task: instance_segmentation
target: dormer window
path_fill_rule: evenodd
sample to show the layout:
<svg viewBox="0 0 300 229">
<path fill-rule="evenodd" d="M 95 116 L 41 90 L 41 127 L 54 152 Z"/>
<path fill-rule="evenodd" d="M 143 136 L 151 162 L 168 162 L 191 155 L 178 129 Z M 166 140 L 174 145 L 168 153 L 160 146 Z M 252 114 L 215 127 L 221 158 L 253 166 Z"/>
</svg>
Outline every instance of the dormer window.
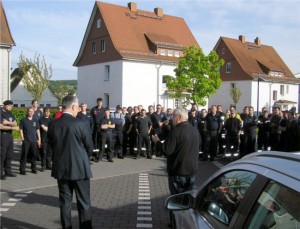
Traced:
<svg viewBox="0 0 300 229">
<path fill-rule="evenodd" d="M 97 23 L 97 28 L 101 28 L 101 23 L 102 23 L 100 18 L 99 20 L 98 18 Z"/>
<path fill-rule="evenodd" d="M 160 55 L 165 56 L 166 56 L 166 51 L 164 50 L 160 50 Z"/>
<path fill-rule="evenodd" d="M 168 56 L 173 56 L 173 53 L 170 49 L 168 52 Z"/>
</svg>

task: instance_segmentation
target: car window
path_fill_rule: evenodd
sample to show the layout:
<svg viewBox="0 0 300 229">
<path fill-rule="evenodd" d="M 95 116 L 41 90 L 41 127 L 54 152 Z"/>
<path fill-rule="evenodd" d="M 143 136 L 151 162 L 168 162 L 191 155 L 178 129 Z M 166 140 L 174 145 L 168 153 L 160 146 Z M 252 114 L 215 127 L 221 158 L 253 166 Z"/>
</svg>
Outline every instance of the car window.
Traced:
<svg viewBox="0 0 300 229">
<path fill-rule="evenodd" d="M 208 217 L 213 219 L 224 226 L 225 225 L 229 225 L 232 218 L 240 202 L 242 202 L 245 194 L 255 179 L 257 175 L 256 173 L 246 171 L 236 170 L 224 174 L 215 179 L 207 185 L 203 192 L 203 194 L 200 201 L 197 201 L 196 209 L 200 214 L 203 213 Z"/>
<path fill-rule="evenodd" d="M 248 224 L 245 228 L 254 229 L 276 228 L 277 229 L 289 229 L 300 228 L 300 193 L 273 181 L 271 181 L 266 187 L 258 199 L 257 203 L 252 210 L 247 220 Z"/>
</svg>

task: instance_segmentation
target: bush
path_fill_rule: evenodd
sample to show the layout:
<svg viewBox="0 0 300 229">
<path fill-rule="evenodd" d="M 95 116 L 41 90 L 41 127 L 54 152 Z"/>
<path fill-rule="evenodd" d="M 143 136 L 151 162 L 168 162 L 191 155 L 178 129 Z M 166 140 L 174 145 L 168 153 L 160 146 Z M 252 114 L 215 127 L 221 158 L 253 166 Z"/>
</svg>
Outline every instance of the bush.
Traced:
<svg viewBox="0 0 300 229">
<path fill-rule="evenodd" d="M 19 125 L 22 118 L 26 117 L 27 109 L 28 108 L 13 108 L 12 111 L 13 114 L 16 118 L 18 126 Z M 13 135 L 14 139 L 20 139 L 20 132 L 18 131 L 13 131 Z M 54 117 L 55 113 L 59 111 L 58 110 L 57 108 L 52 108 L 54 109 L 50 109 L 51 113 L 51 117 Z"/>
</svg>

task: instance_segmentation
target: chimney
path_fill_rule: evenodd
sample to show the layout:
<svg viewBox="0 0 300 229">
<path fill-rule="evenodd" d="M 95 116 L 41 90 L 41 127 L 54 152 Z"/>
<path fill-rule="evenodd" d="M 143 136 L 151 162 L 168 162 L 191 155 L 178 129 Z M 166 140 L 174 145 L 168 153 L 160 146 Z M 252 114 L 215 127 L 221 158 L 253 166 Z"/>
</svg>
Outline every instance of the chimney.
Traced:
<svg viewBox="0 0 300 229">
<path fill-rule="evenodd" d="M 247 42 L 246 41 L 246 39 L 244 35 L 240 35 L 239 38 L 239 40 L 243 43 Z"/>
<path fill-rule="evenodd" d="M 261 46 L 261 41 L 259 37 L 256 37 L 256 39 L 254 41 L 257 46 Z"/>
<path fill-rule="evenodd" d="M 130 10 L 130 11 L 135 12 L 137 12 L 137 3 L 131 2 L 130 3 L 129 1 L 128 6 Z"/>
<path fill-rule="evenodd" d="M 158 7 L 154 9 L 155 14 L 159 17 L 163 17 L 163 9 Z"/>
</svg>

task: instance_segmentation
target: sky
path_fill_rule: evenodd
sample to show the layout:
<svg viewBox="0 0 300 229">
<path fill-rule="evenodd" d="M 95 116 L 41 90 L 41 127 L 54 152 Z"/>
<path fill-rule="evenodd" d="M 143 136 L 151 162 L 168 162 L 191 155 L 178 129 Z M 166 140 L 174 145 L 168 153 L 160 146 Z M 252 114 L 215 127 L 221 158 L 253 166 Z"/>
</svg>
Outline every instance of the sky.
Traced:
<svg viewBox="0 0 300 229">
<path fill-rule="evenodd" d="M 262 44 L 273 46 L 283 60 L 294 74 L 300 73 L 300 44 L 299 40 L 300 28 L 300 0 L 162 0 L 131 0 L 137 3 L 139 9 L 153 12 L 154 8 L 158 7 L 163 8 L 165 14 L 184 18 L 191 31 L 206 55 L 215 47 L 220 36 L 238 39 L 238 35 L 245 35 L 246 41 L 253 42 L 257 36 L 261 39 Z M 66 80 L 77 79 L 77 68 L 73 64 L 78 54 L 94 5 L 96 1 L 86 0 L 2 0 L 12 35 L 16 44 L 12 50 L 12 69 L 16 68 L 21 53 L 26 57 L 32 59 L 36 53 L 44 57 L 47 64 L 52 66 L 53 72 L 52 80 Z M 104 2 L 125 6 L 130 0 L 105 0 Z"/>
</svg>

